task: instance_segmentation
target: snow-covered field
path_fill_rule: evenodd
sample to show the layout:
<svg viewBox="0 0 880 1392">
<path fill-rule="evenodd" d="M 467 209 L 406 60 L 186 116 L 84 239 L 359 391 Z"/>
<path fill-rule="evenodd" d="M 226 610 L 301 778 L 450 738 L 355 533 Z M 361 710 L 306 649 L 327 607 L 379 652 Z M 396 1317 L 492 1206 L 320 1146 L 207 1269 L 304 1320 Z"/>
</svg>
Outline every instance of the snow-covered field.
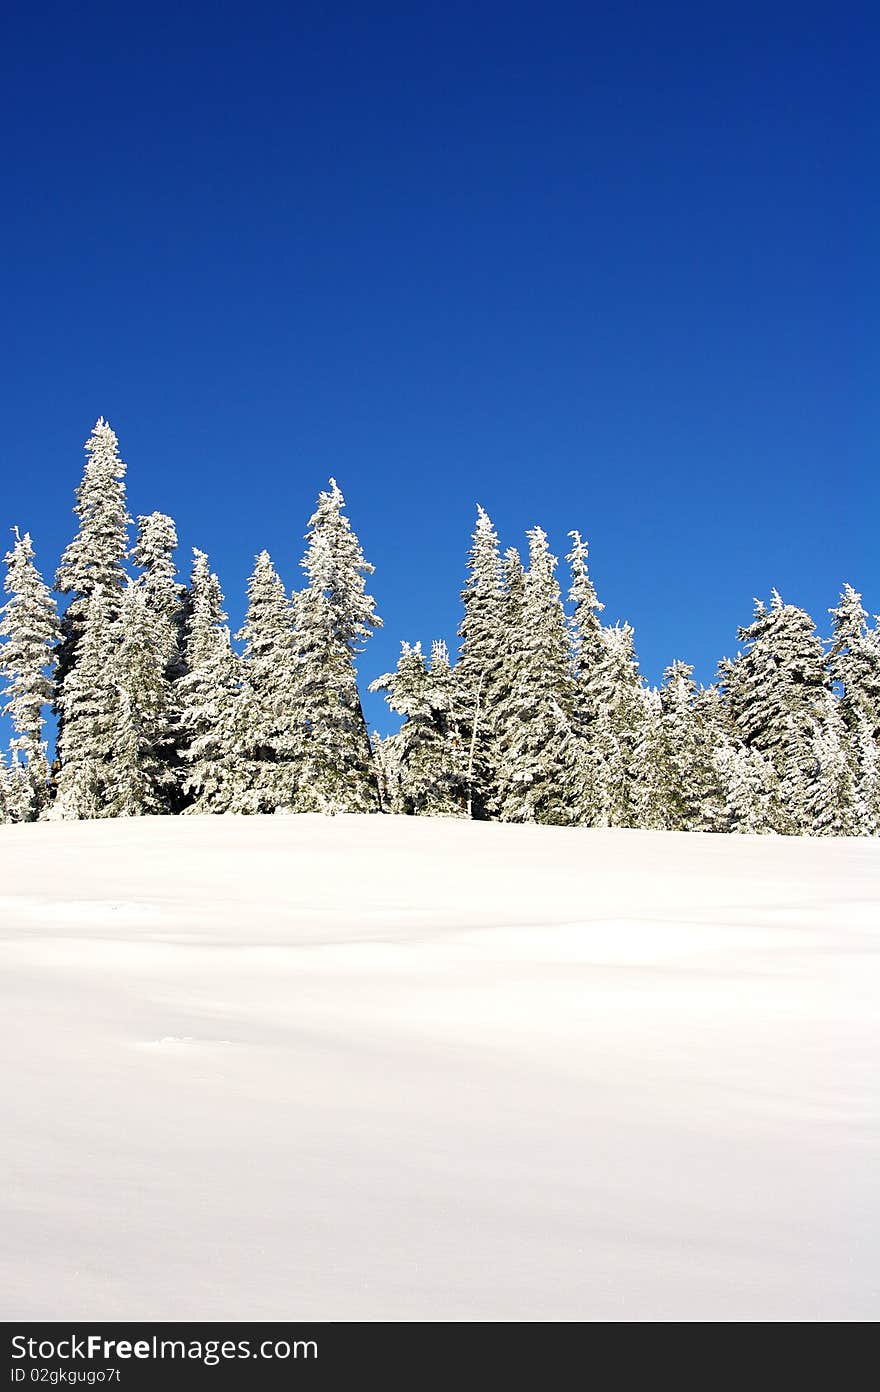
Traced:
<svg viewBox="0 0 880 1392">
<path fill-rule="evenodd" d="M 880 844 L 550 829 L 389 818 L 152 819 L 0 828 L 0 1164 L 0 1315 L 5 1318 L 578 1319 L 871 1319 L 880 1313 L 880 1126 L 878 1122 Z"/>
</svg>

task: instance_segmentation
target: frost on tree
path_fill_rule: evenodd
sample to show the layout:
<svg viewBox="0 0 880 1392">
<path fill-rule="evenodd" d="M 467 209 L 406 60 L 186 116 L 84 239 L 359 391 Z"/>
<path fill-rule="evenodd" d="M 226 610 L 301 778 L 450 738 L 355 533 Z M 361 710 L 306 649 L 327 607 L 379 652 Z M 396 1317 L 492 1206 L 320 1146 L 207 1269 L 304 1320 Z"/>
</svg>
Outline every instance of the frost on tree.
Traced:
<svg viewBox="0 0 880 1392">
<path fill-rule="evenodd" d="M 11 744 L 12 766 L 5 781 L 3 807 L 6 820 L 36 820 L 49 802 L 49 772 L 44 735 L 44 710 L 54 697 L 52 674 L 55 663 L 54 648 L 60 633 L 54 600 L 35 565 L 33 545 L 29 533 L 20 536 L 16 528 L 14 545 L 5 558 L 7 570 L 4 588 L 9 597 L 0 612 L 0 673 L 5 678 L 3 714 L 10 718 L 13 731 Z"/>
<path fill-rule="evenodd" d="M 184 671 L 185 615 L 185 588 L 179 581 L 174 555 L 178 544 L 176 527 L 172 518 L 160 512 L 137 517 L 137 538 L 131 554 L 133 565 L 141 571 L 135 583 L 142 603 L 143 643 L 162 678 L 156 683 L 155 698 L 159 703 L 151 716 L 155 734 L 153 748 L 162 766 L 153 776 L 157 787 L 161 787 L 161 811 L 177 812 L 182 806 L 182 760 L 179 741 L 180 719 L 177 684 Z M 132 611 L 138 602 L 132 596 L 129 606 Z"/>
<path fill-rule="evenodd" d="M 357 683 L 355 658 L 375 628 L 381 625 L 373 598 L 366 592 L 366 579 L 375 569 L 365 558 L 344 509 L 344 498 L 335 480 L 331 479 L 329 489 L 320 493 L 316 509 L 310 519 L 305 556 L 301 562 L 307 582 L 294 601 L 298 660 L 296 671 L 296 703 L 299 749 L 299 810 L 331 813 L 379 811 L 379 788 Z"/>
<path fill-rule="evenodd" d="M 60 725 L 58 741 L 59 766 L 55 814 L 68 819 L 89 819 L 111 816 L 117 814 L 115 761 L 120 714 L 120 695 L 117 684 L 117 648 L 120 637 L 119 602 L 117 596 L 100 585 L 93 589 L 82 619 L 75 662 L 68 672 L 58 698 Z"/>
<path fill-rule="evenodd" d="M 301 726 L 298 718 L 296 637 L 292 604 L 266 550 L 259 554 L 247 587 L 248 604 L 245 622 L 237 637 L 245 644 L 241 666 L 243 703 L 245 709 L 242 753 L 247 781 L 252 791 L 254 810 L 264 812 L 296 809 L 299 787 L 299 761 L 301 754 Z"/>
<path fill-rule="evenodd" d="M 529 565 L 524 577 L 520 619 L 516 635 L 516 659 L 510 673 L 512 684 L 499 773 L 500 814 L 503 820 L 548 823 L 569 823 L 577 769 L 573 717 L 575 694 L 568 627 L 555 574 L 556 558 L 550 554 L 545 532 L 538 526 L 528 533 Z"/>
<path fill-rule="evenodd" d="M 838 696 L 838 707 L 842 724 L 841 737 L 853 801 L 850 821 L 856 833 L 875 835 L 880 829 L 880 788 L 878 784 L 878 741 L 880 737 L 880 628 L 870 625 L 859 594 L 848 583 L 841 594 L 838 606 L 830 611 L 833 619 L 832 645 L 829 655 L 829 670 L 834 689 Z"/>
<path fill-rule="evenodd" d="M 177 700 L 180 712 L 180 748 L 185 767 L 183 786 L 187 813 L 246 813 L 256 810 L 243 753 L 245 713 L 241 690 L 239 661 L 232 649 L 220 585 L 204 552 L 194 548 L 194 558 L 187 600 L 187 618 L 184 659 L 185 673 L 178 683 Z"/>
<path fill-rule="evenodd" d="M 125 567 L 130 519 L 127 512 L 124 482 L 126 467 L 119 454 L 117 437 L 108 423 L 101 417 L 85 445 L 86 463 L 82 480 L 76 491 L 75 513 L 79 523 L 77 534 L 64 551 L 55 578 L 55 589 L 71 597 L 62 619 L 62 640 L 58 654 L 58 682 L 62 688 L 75 657 L 76 647 L 82 635 L 91 596 L 99 587 L 104 593 L 103 602 L 110 622 L 118 617 L 122 593 L 127 579 Z M 62 702 L 59 716 L 64 719 Z"/>
<path fill-rule="evenodd" d="M 840 727 L 834 705 L 829 702 L 830 685 L 823 647 L 808 613 L 785 603 L 773 590 L 769 609 L 757 600 L 752 624 L 739 632 L 745 649 L 724 671 L 725 686 L 735 730 L 748 752 L 762 756 L 762 773 L 769 775 L 771 787 L 763 796 L 763 819 L 758 829 L 786 834 L 819 834 L 842 830 L 838 811 L 846 799 L 846 788 L 836 786 L 846 775 L 839 753 Z"/>
<path fill-rule="evenodd" d="M 386 673 L 371 684 L 370 691 L 384 691 L 390 708 L 406 718 L 397 734 L 380 743 L 378 750 L 383 776 L 383 805 L 387 810 L 407 814 L 445 816 L 463 815 L 466 802 L 466 743 L 455 705 L 456 694 L 446 645 L 436 641 L 432 646 L 430 665 L 426 664 L 419 642 L 412 646 L 404 641 L 395 673 Z"/>
<path fill-rule="evenodd" d="M 459 661 L 452 666 L 444 644 L 434 643 L 429 661 L 418 644 L 404 644 L 397 668 L 374 682 L 402 721 L 396 734 L 368 739 L 357 683 L 356 658 L 379 621 L 366 586 L 371 573 L 333 480 L 308 524 L 304 589 L 289 599 L 267 552 L 259 553 L 249 583 L 240 657 L 232 646 L 219 586 L 203 552 L 196 551 L 189 588 L 177 581 L 175 522 L 161 511 L 138 516 L 136 542 L 129 552 L 124 469 L 115 434 L 102 418 L 86 443 L 86 466 L 76 497 L 77 534 L 62 555 L 55 582 L 68 603 L 59 628 L 52 600 L 35 567 L 30 537 L 18 535 L 8 556 L 0 645 L 4 711 L 12 726 L 12 763 L 0 758 L 0 820 L 189 812 L 374 811 L 666 830 L 827 835 L 880 835 L 880 633 L 849 584 L 832 612 L 833 632 L 825 644 L 806 613 L 773 594 L 768 608 L 759 602 L 735 660 L 723 659 L 715 685 L 698 689 L 690 666 L 672 662 L 659 688 L 649 690 L 640 674 L 629 624 L 604 625 L 582 536 L 572 531 L 567 607 L 563 604 L 546 535 L 531 529 L 527 570 L 513 546 L 503 553 L 489 515 L 479 507 L 468 563 Z M 48 776 L 43 711 L 52 699 L 60 719 L 54 780 Z"/>
<path fill-rule="evenodd" d="M 465 612 L 458 632 L 461 643 L 459 660 L 455 669 L 461 707 L 468 730 L 471 746 L 468 801 L 474 816 L 486 817 L 496 808 L 499 794 L 499 753 L 497 741 L 508 673 L 506 654 L 507 593 L 502 580 L 502 564 L 497 533 L 487 513 L 478 505 L 476 526 L 469 555 L 466 581 L 461 597 Z"/>
</svg>

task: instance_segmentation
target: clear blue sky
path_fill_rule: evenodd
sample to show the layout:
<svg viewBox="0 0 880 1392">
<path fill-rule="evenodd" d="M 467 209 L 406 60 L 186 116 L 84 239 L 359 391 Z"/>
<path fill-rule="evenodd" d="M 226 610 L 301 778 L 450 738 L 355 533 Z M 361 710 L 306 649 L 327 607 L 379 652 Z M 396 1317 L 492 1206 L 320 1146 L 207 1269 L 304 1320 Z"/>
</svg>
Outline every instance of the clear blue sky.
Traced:
<svg viewBox="0 0 880 1392">
<path fill-rule="evenodd" d="M 5 15 L 2 67 L 5 196 L 0 228 L 5 330 L 0 345 L 3 476 L 0 524 L 30 528 L 48 577 L 69 534 L 84 440 L 99 413 L 111 419 L 128 462 L 131 511 L 168 510 L 178 521 L 185 569 L 193 543 L 209 550 L 237 625 L 253 554 L 266 545 L 289 585 L 298 583 L 303 530 L 318 488 L 337 475 L 369 559 L 385 628 L 360 663 L 364 682 L 394 663 L 400 639 L 455 638 L 465 554 L 478 499 L 511 545 L 538 521 L 562 554 L 570 527 L 586 533 L 606 617 L 634 622 L 643 672 L 653 682 L 675 656 L 691 661 L 704 682 L 771 585 L 823 621 L 845 579 L 880 611 L 877 528 L 878 92 L 880 17 L 875 5 L 696 4 L 255 4 L 19 6 Z M 368 698 L 368 718 L 387 727 L 380 698 Z"/>
</svg>

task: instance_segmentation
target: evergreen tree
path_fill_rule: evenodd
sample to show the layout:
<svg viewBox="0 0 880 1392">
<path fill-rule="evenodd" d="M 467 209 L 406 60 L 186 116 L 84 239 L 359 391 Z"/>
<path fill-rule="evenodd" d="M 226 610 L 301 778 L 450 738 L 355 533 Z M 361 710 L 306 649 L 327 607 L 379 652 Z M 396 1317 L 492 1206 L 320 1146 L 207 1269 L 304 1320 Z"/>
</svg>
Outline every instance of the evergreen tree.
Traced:
<svg viewBox="0 0 880 1392">
<path fill-rule="evenodd" d="M 731 735 L 715 749 L 715 760 L 724 795 L 724 829 L 743 834 L 764 833 L 772 828 L 777 797 L 777 778 L 771 760 L 756 748 L 751 748 Z"/>
<path fill-rule="evenodd" d="M 308 581 L 295 600 L 295 618 L 298 650 L 296 707 L 299 724 L 300 778 L 298 804 L 300 811 L 339 812 L 370 812 L 379 810 L 379 789 L 357 684 L 355 658 L 374 628 L 380 625 L 373 598 L 366 593 L 365 577 L 375 569 L 367 562 L 343 508 L 344 498 L 333 478 L 328 491 L 320 493 L 316 510 L 310 519 L 306 551 L 302 564 Z"/>
<path fill-rule="evenodd" d="M 388 741 L 383 741 L 386 796 L 392 811 L 420 815 L 458 815 L 462 812 L 464 773 L 460 733 L 454 719 L 451 671 L 445 644 L 433 643 L 430 668 L 426 664 L 419 642 L 412 646 L 404 641 L 396 671 L 382 676 L 370 684 L 370 691 L 385 691 L 390 709 L 406 717 L 400 730 Z"/>
<path fill-rule="evenodd" d="M 44 739 L 44 708 L 53 698 L 52 672 L 55 660 L 53 648 L 60 634 L 55 604 L 34 563 L 34 550 L 29 533 L 21 537 L 16 529 L 14 547 L 5 557 L 7 573 L 4 589 L 10 597 L 0 612 L 0 672 L 8 680 L 3 692 L 5 699 L 2 713 L 11 717 L 14 732 L 12 746 L 17 774 L 9 777 L 5 800 L 7 812 L 17 820 L 33 820 L 47 806 L 49 770 Z"/>
<path fill-rule="evenodd" d="M 162 791 L 162 810 L 175 812 L 181 809 L 183 772 L 180 745 L 180 712 L 177 701 L 178 682 L 184 671 L 185 619 L 185 588 L 179 581 L 174 555 L 179 541 L 173 518 L 159 512 L 137 517 L 137 538 L 132 553 L 133 564 L 142 571 L 135 582 L 144 602 L 144 645 L 162 673 L 163 681 L 153 695 L 163 698 L 163 706 L 154 712 L 152 722 L 155 732 L 155 750 L 164 766 L 159 781 Z"/>
<path fill-rule="evenodd" d="M 634 649 L 634 631 L 629 624 L 602 627 L 601 644 L 590 681 L 591 695 L 597 714 L 588 731 L 587 755 L 589 776 L 579 781 L 578 820 L 601 826 L 638 826 L 638 797 L 636 787 L 638 775 L 637 745 L 644 712 L 644 689 Z"/>
<path fill-rule="evenodd" d="M 550 554 L 545 533 L 539 526 L 529 531 L 529 566 L 525 575 L 515 681 L 510 698 L 510 717 L 505 734 L 500 781 L 500 814 L 503 820 L 563 823 L 573 820 L 571 808 L 576 770 L 573 723 L 574 685 L 568 628 L 555 574 L 556 558 Z"/>
<path fill-rule="evenodd" d="M 109 800 L 113 815 L 130 816 L 164 813 L 174 810 L 177 778 L 170 756 L 173 741 L 170 657 L 177 645 L 172 617 L 150 604 L 147 587 L 133 582 L 124 590 L 112 668 L 117 697 L 113 735 L 114 752 Z"/>
<path fill-rule="evenodd" d="M 571 625 L 573 636 L 574 670 L 578 688 L 579 715 L 587 726 L 597 717 L 600 694 L 597 689 L 596 678 L 603 666 L 604 652 L 604 631 L 599 616 L 605 607 L 598 598 L 588 570 L 588 546 L 577 530 L 568 533 L 572 540 L 572 549 L 566 558 L 571 568 L 571 585 L 568 599 L 572 607 Z"/>
<path fill-rule="evenodd" d="M 838 607 L 829 611 L 834 618 L 833 639 L 829 659 L 830 676 L 840 692 L 840 712 L 848 731 L 855 731 L 862 716 L 870 724 L 876 735 L 880 734 L 880 630 L 868 626 L 868 616 L 861 603 L 861 597 L 848 583 L 844 588 Z"/>
<path fill-rule="evenodd" d="M 249 812 L 253 809 L 243 756 L 245 704 L 242 699 L 238 659 L 232 650 L 228 628 L 224 625 L 223 597 L 217 576 L 211 572 L 206 554 L 196 548 L 186 608 L 188 613 L 184 659 L 185 675 L 180 679 L 178 695 L 181 713 L 181 747 L 186 766 L 183 790 L 190 800 L 185 810 L 189 813 Z"/>
<path fill-rule="evenodd" d="M 853 782 L 852 831 L 855 835 L 872 836 L 880 834 L 880 749 L 869 719 L 861 714 L 854 736 L 855 755 L 851 765 L 855 770 Z"/>
<path fill-rule="evenodd" d="M 461 596 L 465 612 L 459 630 L 461 644 L 459 660 L 455 669 L 460 705 L 468 733 L 469 750 L 467 799 L 472 815 L 485 818 L 497 804 L 499 771 L 498 767 L 497 730 L 507 674 L 506 647 L 510 629 L 502 579 L 502 566 L 497 533 L 487 513 L 479 505 L 465 584 Z"/>
<path fill-rule="evenodd" d="M 179 581 L 174 556 L 178 543 L 176 527 L 172 518 L 159 512 L 137 517 L 137 538 L 132 553 L 133 564 L 142 572 L 137 581 L 149 610 L 165 619 L 168 647 L 166 666 L 169 678 L 173 680 L 182 675 L 183 646 L 185 641 L 184 614 L 185 588 Z"/>
<path fill-rule="evenodd" d="M 747 748 L 764 755 L 774 770 L 775 788 L 767 806 L 768 822 L 764 829 L 789 834 L 820 832 L 826 828 L 818 810 L 828 762 L 827 748 L 834 735 L 829 723 L 831 709 L 823 648 L 808 613 L 784 603 L 774 590 L 769 610 L 757 601 L 753 623 L 739 632 L 746 650 L 724 669 L 728 698 L 737 733 Z"/>
<path fill-rule="evenodd" d="M 662 693 L 656 687 L 642 691 L 639 716 L 635 730 L 632 761 L 635 774 L 629 810 L 621 815 L 628 816 L 632 825 L 648 830 L 683 829 L 675 825 L 673 800 L 670 795 L 671 773 L 668 763 L 668 751 L 665 736 Z"/>
<path fill-rule="evenodd" d="M 114 761 L 117 751 L 119 724 L 119 691 L 116 683 L 117 667 L 116 661 L 120 627 L 117 596 L 100 585 L 92 590 L 82 622 L 75 663 L 68 671 L 58 699 L 60 719 L 58 743 L 59 769 L 57 776 L 56 815 L 69 819 L 85 819 L 112 816 L 116 810 Z"/>
<path fill-rule="evenodd" d="M 880 806 L 875 788 L 877 765 L 880 758 L 880 629 L 868 626 L 868 616 L 861 603 L 861 596 L 849 585 L 845 585 L 837 608 L 830 611 L 834 620 L 832 645 L 829 657 L 829 669 L 832 682 L 839 693 L 838 707 L 842 724 L 840 738 L 847 767 L 846 776 L 852 791 L 852 801 L 847 825 L 852 834 L 876 835 Z"/>
<path fill-rule="evenodd" d="M 268 812 L 296 806 L 301 731 L 297 716 L 297 674 L 293 609 L 267 550 L 260 553 L 248 585 L 248 607 L 244 625 L 238 636 L 245 644 L 242 664 L 243 696 L 246 712 L 244 759 L 248 767 L 247 778 L 254 795 L 256 810 Z"/>
<path fill-rule="evenodd" d="M 59 695 L 74 660 L 77 645 L 82 635 L 91 596 L 98 587 L 104 591 L 103 605 L 109 621 L 114 621 L 119 615 L 122 592 L 126 582 L 125 563 L 128 547 L 128 528 L 130 521 L 126 508 L 124 480 L 125 466 L 119 455 L 117 437 L 107 422 L 101 417 L 85 445 L 86 463 L 82 480 L 76 491 L 75 514 L 80 522 L 77 535 L 64 551 L 55 579 L 55 589 L 72 597 L 62 619 L 62 639 L 58 654 Z M 59 713 L 63 722 L 64 702 L 59 700 Z"/>
</svg>

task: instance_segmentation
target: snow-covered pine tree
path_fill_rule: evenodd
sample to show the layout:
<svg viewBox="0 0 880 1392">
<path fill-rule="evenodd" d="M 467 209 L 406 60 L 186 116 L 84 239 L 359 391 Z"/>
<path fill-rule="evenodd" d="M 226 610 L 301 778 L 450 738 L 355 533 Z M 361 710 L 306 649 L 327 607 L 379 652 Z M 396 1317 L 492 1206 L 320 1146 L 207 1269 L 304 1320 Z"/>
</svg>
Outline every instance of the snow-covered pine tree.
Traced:
<svg viewBox="0 0 880 1392">
<path fill-rule="evenodd" d="M 442 764 L 444 784 L 448 784 L 449 794 L 446 802 L 448 814 L 465 815 L 467 808 L 467 784 L 468 780 L 469 734 L 466 717 L 460 705 L 460 690 L 454 669 L 451 664 L 446 642 L 433 639 L 428 669 L 430 700 L 442 737 Z"/>
<path fill-rule="evenodd" d="M 113 816 L 135 816 L 165 813 L 176 810 L 177 772 L 169 757 L 174 735 L 169 661 L 176 644 L 173 622 L 161 609 L 151 608 L 145 588 L 133 581 L 124 590 L 112 667 L 117 697 L 114 714 L 112 775 L 108 797 Z"/>
<path fill-rule="evenodd" d="M 639 731 L 644 712 L 644 688 L 635 653 L 633 627 L 626 623 L 602 627 L 602 643 L 590 681 L 597 716 L 588 733 L 588 758 L 592 764 L 590 778 L 580 781 L 581 790 L 586 786 L 587 794 L 579 803 L 578 820 L 601 826 L 638 826 L 636 785 L 638 774 L 636 751 Z"/>
<path fill-rule="evenodd" d="M 177 704 L 177 682 L 183 674 L 183 654 L 185 642 L 185 587 L 180 583 L 174 558 L 178 542 L 176 527 L 172 518 L 160 512 L 137 517 L 137 537 L 132 553 L 133 563 L 141 572 L 135 583 L 143 598 L 145 610 L 145 631 L 144 642 L 163 673 L 164 712 L 157 710 L 153 722 L 157 737 L 155 748 L 165 768 L 161 781 L 163 793 L 163 810 L 179 811 L 182 804 L 181 786 L 183 773 L 179 744 L 180 714 Z"/>
<path fill-rule="evenodd" d="M 607 657 L 604 630 L 599 616 L 604 608 L 597 595 L 588 569 L 588 546 L 579 531 L 570 531 L 572 547 L 566 558 L 570 568 L 571 582 L 568 597 L 572 610 L 570 619 L 573 667 L 576 687 L 574 715 L 578 772 L 572 812 L 579 823 L 594 824 L 604 821 L 614 779 L 613 768 L 619 761 L 619 743 L 612 731 L 608 711 L 600 722 L 601 704 L 607 693 L 602 684 L 603 666 Z"/>
<path fill-rule="evenodd" d="M 193 813 L 252 812 L 243 754 L 245 704 L 242 700 L 238 660 L 233 651 L 223 609 L 223 597 L 217 576 L 210 571 L 207 555 L 196 548 L 186 604 L 187 618 L 184 660 L 185 673 L 178 683 L 181 729 L 181 751 L 186 767 L 182 790 L 189 800 L 185 812 Z"/>
<path fill-rule="evenodd" d="M 18 820 L 18 802 L 17 791 L 13 786 L 13 774 L 1 751 L 0 754 L 0 824 L 5 824 Z"/>
<path fill-rule="evenodd" d="M 711 749 L 702 728 L 702 712 L 691 666 L 677 660 L 664 671 L 660 699 L 660 736 L 662 776 L 661 799 L 664 827 L 671 830 L 692 831 L 705 828 L 709 816 L 714 770 Z"/>
<path fill-rule="evenodd" d="M 772 796 L 764 799 L 768 823 L 760 829 L 787 834 L 817 833 L 826 829 L 824 817 L 819 812 L 822 795 L 815 786 L 823 782 L 825 764 L 819 754 L 833 734 L 829 727 L 828 681 L 822 645 L 809 614 L 784 602 L 774 589 L 769 610 L 758 600 L 752 624 L 738 633 L 745 647 L 734 662 L 723 665 L 722 674 L 736 732 L 748 749 L 762 754 L 771 766 L 776 783 Z"/>
<path fill-rule="evenodd" d="M 872 729 L 870 719 L 861 715 L 855 733 L 855 776 L 853 790 L 853 812 L 852 823 L 853 835 L 874 836 L 880 834 L 880 747 Z"/>
<path fill-rule="evenodd" d="M 245 643 L 241 669 L 246 716 L 243 753 L 247 780 L 253 794 L 255 810 L 266 812 L 295 808 L 299 783 L 298 768 L 302 732 L 297 716 L 297 660 L 292 604 L 267 550 L 257 555 L 254 570 L 248 582 L 248 604 L 245 622 L 237 637 Z"/>
<path fill-rule="evenodd" d="M 670 782 L 664 726 L 664 710 L 661 690 L 647 687 L 642 693 L 639 717 L 636 726 L 632 760 L 635 773 L 632 791 L 630 823 L 641 829 L 653 830 L 676 829 L 671 827 L 674 812 L 670 806 Z"/>
<path fill-rule="evenodd" d="M 68 670 L 58 698 L 59 716 L 57 793 L 54 814 L 65 819 L 87 819 L 114 816 L 116 811 L 114 762 L 118 751 L 120 693 L 117 684 L 117 650 L 120 634 L 119 596 L 99 584 L 91 592 L 85 613 L 82 617 L 76 649 L 76 660 Z"/>
<path fill-rule="evenodd" d="M 588 545 L 577 530 L 569 533 L 573 547 L 566 558 L 571 570 L 571 585 L 568 598 L 572 608 L 571 620 L 574 668 L 578 689 L 578 716 L 588 725 L 596 718 L 600 694 L 595 679 L 602 666 L 604 655 L 604 631 L 599 616 L 605 607 L 598 599 L 588 568 Z"/>
<path fill-rule="evenodd" d="M 296 597 L 294 609 L 298 651 L 296 705 L 299 727 L 299 810 L 326 813 L 379 811 L 378 783 L 357 684 L 355 657 L 373 630 L 381 625 L 373 599 L 366 591 L 365 577 L 375 570 L 367 560 L 343 510 L 345 500 L 335 480 L 331 479 L 329 490 L 320 492 L 315 512 L 310 519 L 306 551 L 302 564 L 308 583 Z"/>
<path fill-rule="evenodd" d="M 724 830 L 742 834 L 765 833 L 772 828 L 778 792 L 778 780 L 771 760 L 756 748 L 750 748 L 737 738 L 730 736 L 716 747 L 715 760 L 724 795 Z"/>
<path fill-rule="evenodd" d="M 137 538 L 131 554 L 133 563 L 141 572 L 137 582 L 149 609 L 166 620 L 169 634 L 168 675 L 172 680 L 182 675 L 182 651 L 185 640 L 184 621 L 185 586 L 180 583 L 174 558 L 178 543 L 177 529 L 172 518 L 160 512 L 137 516 Z"/>
<path fill-rule="evenodd" d="M 849 823 L 852 834 L 874 835 L 880 823 L 880 800 L 876 791 L 876 772 L 880 755 L 880 628 L 870 626 L 859 595 L 848 583 L 844 588 L 838 606 L 830 611 L 834 620 L 832 643 L 828 661 L 831 679 L 839 696 L 839 709 L 843 727 L 841 737 L 853 790 L 853 801 Z"/>
<path fill-rule="evenodd" d="M 729 743 L 732 737 L 730 717 L 721 689 L 717 683 L 699 689 L 694 703 L 696 752 L 694 798 L 699 811 L 698 830 L 722 833 L 730 830 L 725 778 L 718 761 L 718 751 Z"/>
<path fill-rule="evenodd" d="M 500 784 L 500 815 L 502 820 L 563 824 L 571 822 L 577 770 L 573 718 L 575 692 L 568 627 L 555 574 L 556 558 L 550 554 L 545 532 L 539 526 L 528 531 L 529 566 L 525 576 L 515 680 L 510 697 L 510 715 L 506 725 L 499 778 Z"/>
<path fill-rule="evenodd" d="M 430 668 L 426 663 L 419 642 L 414 645 L 404 642 L 395 672 L 385 674 L 370 684 L 370 691 L 384 691 L 390 708 L 405 718 L 400 730 L 382 745 L 393 754 L 394 778 L 389 780 L 386 761 L 386 797 L 390 796 L 390 810 L 407 814 L 443 816 L 460 815 L 462 811 L 464 774 L 459 733 L 450 723 L 452 695 L 451 671 L 445 644 L 433 643 Z"/>
<path fill-rule="evenodd" d="M 465 586 L 461 593 L 464 615 L 459 629 L 460 655 L 455 670 L 458 698 L 468 735 L 469 752 L 467 801 L 473 815 L 480 818 L 490 815 L 498 800 L 498 771 L 497 727 L 501 718 L 499 711 L 505 696 L 504 684 L 506 672 L 505 656 L 510 627 L 502 576 L 502 566 L 497 533 L 487 513 L 478 504 L 476 525 L 469 555 Z"/>
<path fill-rule="evenodd" d="M 77 534 L 64 551 L 55 578 L 55 589 L 72 597 L 62 618 L 62 636 L 58 654 L 57 683 L 60 698 L 82 634 L 91 596 L 99 586 L 104 592 L 102 604 L 110 623 L 118 617 L 123 589 L 126 583 L 125 561 L 128 550 L 128 529 L 130 521 L 126 508 L 124 477 L 126 467 L 119 454 L 117 437 L 108 423 L 100 417 L 85 445 L 86 461 L 82 480 L 76 491 L 75 514 L 80 522 Z M 59 699 L 59 719 L 63 723 L 64 702 Z"/>
<path fill-rule="evenodd" d="M 0 611 L 0 672 L 6 678 L 4 714 L 11 718 L 13 730 L 12 748 L 17 768 L 15 777 L 10 773 L 5 801 L 8 813 L 16 820 L 32 820 L 39 816 L 49 800 L 49 771 L 44 738 L 44 708 L 53 698 L 52 673 L 55 661 L 54 646 L 59 636 L 59 625 L 54 601 L 34 562 L 34 549 L 29 533 L 20 536 L 15 528 L 15 543 L 5 558 L 7 572 L 4 589 L 10 597 Z"/>
</svg>

